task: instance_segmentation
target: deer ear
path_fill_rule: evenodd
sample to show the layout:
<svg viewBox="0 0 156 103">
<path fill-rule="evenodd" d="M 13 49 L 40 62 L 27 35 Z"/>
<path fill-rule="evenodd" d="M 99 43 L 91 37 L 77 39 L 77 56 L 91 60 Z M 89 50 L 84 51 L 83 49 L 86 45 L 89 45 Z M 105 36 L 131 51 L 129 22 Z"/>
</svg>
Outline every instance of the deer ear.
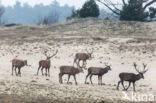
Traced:
<svg viewBox="0 0 156 103">
<path fill-rule="evenodd" d="M 104 62 L 105 66 L 109 66 L 106 64 L 109 64 L 105 62 L 105 64 Z"/>
</svg>

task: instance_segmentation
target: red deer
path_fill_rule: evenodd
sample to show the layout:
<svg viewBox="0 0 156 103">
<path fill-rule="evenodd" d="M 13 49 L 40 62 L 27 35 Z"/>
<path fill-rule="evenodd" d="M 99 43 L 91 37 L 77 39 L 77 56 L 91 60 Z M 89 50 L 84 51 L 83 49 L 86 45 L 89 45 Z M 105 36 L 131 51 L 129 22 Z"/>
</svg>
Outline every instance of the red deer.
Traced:
<svg viewBox="0 0 156 103">
<path fill-rule="evenodd" d="M 27 60 L 13 59 L 12 62 L 12 76 L 13 74 L 13 69 L 15 71 L 16 75 L 17 76 L 21 76 L 21 68 L 24 66 L 28 66 L 27 61 Z M 18 68 L 18 72 L 17 74 L 16 68 Z"/>
<path fill-rule="evenodd" d="M 87 79 L 90 74 L 90 81 L 93 86 L 92 79 L 93 74 L 94 75 L 98 75 L 98 84 L 101 85 L 102 85 L 102 76 L 110 70 L 111 70 L 111 67 L 109 66 L 104 67 L 106 68 L 98 67 L 89 67 L 88 69 L 88 73 L 85 80 L 85 85 L 87 83 Z"/>
<path fill-rule="evenodd" d="M 64 74 L 68 74 L 68 78 L 67 85 L 69 82 L 70 76 L 73 75 L 75 82 L 75 83 L 77 86 L 76 75 L 77 74 L 83 71 L 82 70 L 82 69 L 74 67 L 75 66 L 61 66 L 60 68 L 59 79 L 59 83 L 63 84 L 61 83 L 64 83 L 62 81 L 62 77 Z"/>
<path fill-rule="evenodd" d="M 85 68 L 85 67 L 87 63 L 86 62 L 87 60 L 92 58 L 93 50 L 89 53 L 87 50 L 87 53 L 76 53 L 75 58 L 73 64 L 73 66 L 75 62 L 76 63 L 78 67 Z M 83 61 L 83 65 L 81 67 L 80 65 L 80 61 Z"/>
<path fill-rule="evenodd" d="M 145 70 L 146 66 L 143 62 L 143 71 L 141 72 L 137 69 L 137 65 L 138 64 L 134 63 L 134 67 L 135 69 L 138 73 L 139 74 L 129 73 L 120 73 L 119 75 L 120 81 L 119 81 L 117 86 L 117 90 L 119 90 L 119 86 L 121 82 L 124 89 L 125 90 L 127 91 L 131 84 L 132 82 L 133 84 L 133 91 L 135 91 L 135 82 L 141 79 L 142 77 L 144 80 L 144 75 L 142 75 L 148 71 L 148 69 Z M 124 81 L 128 81 L 129 83 L 128 87 L 125 89 L 124 85 Z"/>
<path fill-rule="evenodd" d="M 39 61 L 39 65 L 37 73 L 37 76 L 41 67 L 42 76 L 43 75 L 44 75 L 43 71 L 44 67 L 46 72 L 45 74 L 46 76 L 50 76 L 50 72 L 49 74 L 50 70 L 51 63 L 50 59 L 56 55 L 58 51 L 57 49 L 56 51 L 52 56 L 48 56 L 47 53 L 47 51 L 44 52 L 45 56 L 46 56 L 46 60 L 41 60 Z"/>
</svg>

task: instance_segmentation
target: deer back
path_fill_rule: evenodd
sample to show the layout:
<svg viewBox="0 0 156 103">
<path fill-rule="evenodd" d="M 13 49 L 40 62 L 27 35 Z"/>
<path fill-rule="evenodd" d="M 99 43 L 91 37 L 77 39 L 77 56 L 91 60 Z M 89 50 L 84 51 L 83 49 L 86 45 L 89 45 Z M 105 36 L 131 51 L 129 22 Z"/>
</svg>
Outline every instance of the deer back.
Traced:
<svg viewBox="0 0 156 103">
<path fill-rule="evenodd" d="M 50 61 L 51 60 L 40 60 L 39 63 L 40 68 L 41 67 L 45 67 L 49 68 L 51 64 Z"/>
<path fill-rule="evenodd" d="M 25 66 L 25 62 L 23 60 L 17 59 L 13 59 L 12 61 L 12 65 L 16 67 L 21 67 Z"/>
<path fill-rule="evenodd" d="M 89 57 L 89 54 L 85 53 L 77 53 L 76 56 L 77 59 L 84 60 L 89 59 L 90 55 Z"/>
<path fill-rule="evenodd" d="M 97 75 L 98 75 L 103 68 L 99 67 L 90 67 L 89 66 L 88 71 L 92 73 L 90 74 Z"/>
<path fill-rule="evenodd" d="M 121 80 L 128 81 L 132 81 L 132 82 L 137 80 L 140 79 L 140 76 L 136 74 L 132 73 L 120 73 L 119 76 Z"/>
<path fill-rule="evenodd" d="M 79 73 L 79 69 L 72 66 L 61 66 L 60 69 L 60 73 L 67 74 L 75 74 Z"/>
</svg>

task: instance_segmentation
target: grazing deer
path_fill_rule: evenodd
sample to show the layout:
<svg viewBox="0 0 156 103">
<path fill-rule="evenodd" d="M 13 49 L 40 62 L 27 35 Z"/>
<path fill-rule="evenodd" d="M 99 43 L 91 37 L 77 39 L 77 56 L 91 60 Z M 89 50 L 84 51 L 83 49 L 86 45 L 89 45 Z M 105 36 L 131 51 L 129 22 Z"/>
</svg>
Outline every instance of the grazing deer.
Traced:
<svg viewBox="0 0 156 103">
<path fill-rule="evenodd" d="M 78 67 L 82 68 L 86 68 L 85 67 L 87 63 L 86 62 L 87 60 L 92 58 L 93 50 L 89 53 L 87 49 L 87 53 L 76 53 L 75 58 L 73 64 L 73 66 L 75 62 L 76 63 Z M 81 61 L 82 61 L 83 61 L 83 65 L 81 67 L 79 63 Z"/>
<path fill-rule="evenodd" d="M 41 60 L 39 61 L 39 65 L 37 73 L 37 76 L 41 67 L 42 76 L 43 74 L 44 76 L 43 71 L 44 67 L 46 72 L 45 75 L 48 76 L 46 75 L 50 76 L 50 72 L 49 74 L 50 70 L 51 63 L 50 59 L 56 55 L 58 51 L 57 49 L 56 52 L 52 55 L 51 56 L 49 55 L 48 57 L 47 52 L 46 50 L 44 53 L 46 57 L 46 60 Z"/>
<path fill-rule="evenodd" d="M 102 76 L 110 70 L 111 70 L 111 67 L 109 66 L 104 67 L 106 68 L 98 67 L 89 67 L 88 69 L 88 73 L 85 80 L 85 85 L 87 83 L 87 79 L 90 74 L 90 81 L 93 86 L 92 79 L 93 74 L 94 75 L 98 75 L 98 84 L 101 85 L 102 85 Z"/>
<path fill-rule="evenodd" d="M 83 71 L 82 70 L 81 68 L 77 68 L 73 66 L 61 66 L 60 68 L 59 79 L 59 83 L 63 84 L 61 83 L 64 83 L 62 81 L 62 77 L 64 74 L 68 74 L 68 78 L 67 85 L 69 82 L 70 76 L 73 75 L 75 82 L 75 83 L 77 86 L 76 75 L 77 74 L 79 73 Z"/>
<path fill-rule="evenodd" d="M 138 64 L 134 63 L 134 67 L 135 69 L 138 73 L 139 74 L 129 73 L 120 73 L 119 75 L 120 81 L 119 81 L 117 86 L 117 90 L 119 90 L 119 86 L 121 82 L 124 89 L 125 90 L 127 91 L 131 84 L 132 82 L 133 84 L 133 89 L 135 92 L 135 82 L 141 79 L 142 77 L 144 80 L 144 75 L 142 75 L 148 71 L 148 69 L 145 70 L 145 69 L 147 65 L 146 66 L 143 62 L 143 71 L 141 72 L 137 69 L 137 65 Z M 125 89 L 124 85 L 124 81 L 128 81 L 129 83 L 128 87 Z"/>
<path fill-rule="evenodd" d="M 15 71 L 16 75 L 17 76 L 21 76 L 21 68 L 25 66 L 28 66 L 27 61 L 27 60 L 13 59 L 12 62 L 12 76 L 13 74 L 13 69 Z M 18 72 L 17 74 L 16 68 L 18 68 Z"/>
</svg>

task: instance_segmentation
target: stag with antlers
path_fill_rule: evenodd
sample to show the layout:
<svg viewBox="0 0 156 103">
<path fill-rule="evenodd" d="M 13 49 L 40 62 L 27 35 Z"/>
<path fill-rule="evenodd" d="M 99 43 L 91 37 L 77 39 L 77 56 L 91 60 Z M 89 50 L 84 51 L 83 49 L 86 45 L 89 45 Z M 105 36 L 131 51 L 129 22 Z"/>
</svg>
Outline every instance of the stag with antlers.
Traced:
<svg viewBox="0 0 156 103">
<path fill-rule="evenodd" d="M 73 66 L 75 62 L 76 63 L 78 67 L 83 68 L 85 68 L 87 63 L 86 61 L 92 58 L 93 50 L 90 52 L 89 53 L 87 49 L 86 48 L 87 53 L 77 53 L 75 54 L 75 58 L 73 64 Z M 83 61 L 83 65 L 81 67 L 80 65 L 80 61 Z"/>
<path fill-rule="evenodd" d="M 55 56 L 58 52 L 58 50 L 56 50 L 56 51 L 53 55 L 49 56 L 51 55 L 47 55 L 47 51 L 44 52 L 45 56 L 46 56 L 46 60 L 41 60 L 39 61 L 39 65 L 37 73 L 37 76 L 41 67 L 42 76 L 43 75 L 44 75 L 43 71 L 44 67 L 46 72 L 45 74 L 46 76 L 50 76 L 50 72 L 49 74 L 50 70 L 51 63 L 50 59 Z"/>
<path fill-rule="evenodd" d="M 134 63 L 134 67 L 135 69 L 138 73 L 139 74 L 129 73 L 120 73 L 119 75 L 120 81 L 119 81 L 117 86 L 117 90 L 119 90 L 119 86 L 121 82 L 124 89 L 125 90 L 127 91 L 131 84 L 132 82 L 133 84 L 133 89 L 135 92 L 135 82 L 141 79 L 141 78 L 144 79 L 144 73 L 145 73 L 149 70 L 147 69 L 146 68 L 147 64 L 146 66 L 143 62 L 143 71 L 141 72 L 137 69 L 137 65 L 138 64 Z M 128 87 L 126 89 L 124 86 L 124 81 L 128 81 L 129 83 Z"/>
</svg>

